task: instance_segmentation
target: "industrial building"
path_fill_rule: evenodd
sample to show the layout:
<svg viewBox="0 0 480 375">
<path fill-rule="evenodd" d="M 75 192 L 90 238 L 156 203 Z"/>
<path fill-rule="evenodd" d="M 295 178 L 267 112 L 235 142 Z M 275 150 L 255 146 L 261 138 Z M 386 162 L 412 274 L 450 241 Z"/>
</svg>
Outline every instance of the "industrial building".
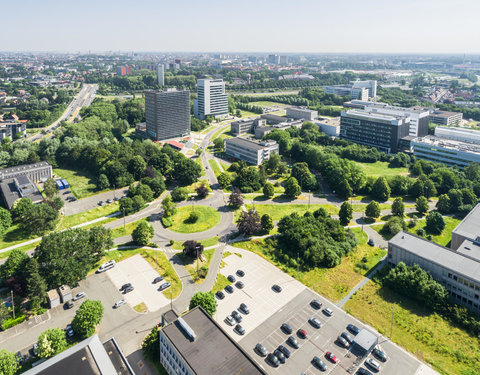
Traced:
<svg viewBox="0 0 480 375">
<path fill-rule="evenodd" d="M 324 93 L 338 95 L 343 97 L 348 95 L 351 99 L 355 99 L 363 101 L 367 101 L 370 97 L 371 98 L 375 99 L 377 91 L 377 80 L 369 80 L 365 81 L 353 81 L 346 85 L 336 85 L 324 86 Z"/>
<path fill-rule="evenodd" d="M 171 138 L 182 137 L 189 135 L 191 130 L 190 115 L 190 92 L 186 90 L 167 89 L 169 90 L 145 90 L 145 109 L 146 127 L 145 125 L 146 136 L 151 139 L 157 141 Z"/>
<path fill-rule="evenodd" d="M 233 340 L 229 336 L 199 305 L 180 317 L 175 318 L 176 314 L 170 314 L 167 324 L 159 331 L 160 339 L 160 361 L 169 375 L 213 375 L 236 374 L 252 375 L 265 374 L 264 370 L 258 366 L 254 360 Z"/>
<path fill-rule="evenodd" d="M 230 131 L 232 135 L 237 136 L 249 133 L 253 133 L 257 127 L 261 127 L 266 126 L 267 120 L 260 118 L 254 119 L 243 119 L 231 123 L 231 129 Z"/>
<path fill-rule="evenodd" d="M 197 99 L 194 100 L 194 113 L 197 118 L 204 120 L 208 116 L 212 116 L 216 118 L 221 118 L 228 115 L 228 96 L 225 92 L 225 84 L 223 79 L 197 79 Z"/>
<path fill-rule="evenodd" d="M 457 226 L 452 232 L 451 245 L 452 250 L 458 250 L 461 245 L 467 240 L 471 242 L 479 241 L 480 237 L 480 204 L 478 204 Z"/>
<path fill-rule="evenodd" d="M 334 137 L 338 137 L 340 134 L 340 121 L 341 117 L 337 117 L 333 118 L 323 118 L 319 119 L 315 122 L 326 135 Z"/>
<path fill-rule="evenodd" d="M 279 154 L 279 146 L 275 141 L 271 140 L 257 141 L 241 137 L 237 137 L 224 140 L 225 148 L 225 153 L 235 159 L 243 160 L 254 165 L 261 165 L 264 161 L 269 159 L 272 153 Z"/>
<path fill-rule="evenodd" d="M 47 179 L 52 177 L 52 167 L 47 161 L 38 162 L 38 163 L 20 165 L 13 167 L 5 168 L 0 170 L 0 181 L 9 178 L 13 178 L 19 176 L 26 176 L 34 182 L 46 181 Z"/>
<path fill-rule="evenodd" d="M 318 112 L 313 110 L 311 110 L 305 107 L 288 107 L 286 110 L 286 117 L 296 119 L 300 119 L 308 121 L 313 121 L 318 118 Z"/>
</svg>

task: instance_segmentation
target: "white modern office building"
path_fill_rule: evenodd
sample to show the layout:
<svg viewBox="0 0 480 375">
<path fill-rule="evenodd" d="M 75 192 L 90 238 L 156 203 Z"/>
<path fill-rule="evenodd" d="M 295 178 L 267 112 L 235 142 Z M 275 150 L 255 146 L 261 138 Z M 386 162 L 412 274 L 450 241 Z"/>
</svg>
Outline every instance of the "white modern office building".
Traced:
<svg viewBox="0 0 480 375">
<path fill-rule="evenodd" d="M 323 118 L 319 119 L 315 122 L 326 135 L 333 137 L 338 137 L 340 134 L 340 121 L 341 117 L 337 117 L 333 118 Z"/>
<path fill-rule="evenodd" d="M 194 111 L 195 117 L 203 120 L 208 116 L 212 116 L 216 118 L 220 118 L 228 115 L 228 96 L 225 92 L 225 84 L 223 79 L 197 79 L 197 99 L 194 100 Z"/>
<path fill-rule="evenodd" d="M 164 86 L 165 85 L 164 78 L 164 65 L 162 64 L 158 64 L 157 67 L 157 77 L 158 83 L 160 86 Z"/>
<path fill-rule="evenodd" d="M 350 84 L 344 85 L 338 85 L 324 86 L 324 92 L 327 94 L 333 94 L 341 96 L 349 95 L 352 99 L 357 100 L 366 101 L 370 98 L 375 99 L 377 92 L 377 80 L 368 80 L 366 81 L 351 81 Z"/>
<path fill-rule="evenodd" d="M 464 142 L 480 144 L 480 132 L 472 129 L 461 128 L 455 127 L 447 127 L 437 126 L 434 133 L 436 137 L 437 137 Z"/>
<path fill-rule="evenodd" d="M 235 159 L 243 160 L 254 165 L 259 165 L 270 158 L 270 155 L 274 153 L 279 154 L 279 146 L 274 140 L 267 140 L 257 141 L 241 137 L 237 137 L 224 140 L 225 149 L 225 153 Z"/>
<path fill-rule="evenodd" d="M 304 107 L 288 107 L 286 110 L 286 117 L 291 118 L 298 119 L 302 119 L 308 121 L 314 121 L 318 116 L 318 112 Z"/>
<path fill-rule="evenodd" d="M 373 99 L 376 98 L 377 94 L 377 81 L 375 80 L 367 80 L 363 81 L 357 80 L 359 81 L 352 81 L 350 82 L 353 88 L 357 89 L 362 88 L 364 88 L 368 90 L 368 97 Z"/>
</svg>

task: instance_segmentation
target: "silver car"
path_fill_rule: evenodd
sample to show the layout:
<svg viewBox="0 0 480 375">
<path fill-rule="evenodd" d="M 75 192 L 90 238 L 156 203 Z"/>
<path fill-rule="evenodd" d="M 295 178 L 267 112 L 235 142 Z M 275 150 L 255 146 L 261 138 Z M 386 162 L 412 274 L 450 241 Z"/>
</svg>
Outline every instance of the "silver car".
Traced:
<svg viewBox="0 0 480 375">
<path fill-rule="evenodd" d="M 120 300 L 116 302 L 115 303 L 113 307 L 114 308 L 116 309 L 117 308 L 123 305 L 124 304 L 128 303 L 127 302 L 127 301 L 123 299 L 121 300 Z"/>
</svg>

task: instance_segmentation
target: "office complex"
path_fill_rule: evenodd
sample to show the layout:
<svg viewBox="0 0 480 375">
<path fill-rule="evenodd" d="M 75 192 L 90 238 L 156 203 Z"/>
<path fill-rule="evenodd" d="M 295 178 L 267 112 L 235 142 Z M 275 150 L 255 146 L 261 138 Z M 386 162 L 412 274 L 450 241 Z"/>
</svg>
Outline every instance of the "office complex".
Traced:
<svg viewBox="0 0 480 375">
<path fill-rule="evenodd" d="M 389 242 L 387 260 L 389 264 L 396 265 L 400 262 L 410 265 L 416 264 L 432 274 L 433 278 L 444 286 L 456 303 L 461 304 L 475 312 L 480 313 L 480 229 L 478 225 L 480 221 L 480 205 L 477 205 L 457 227 L 452 234 L 452 249 L 445 247 L 409 233 L 401 232 L 394 236 Z"/>
<path fill-rule="evenodd" d="M 286 116 L 290 118 L 307 120 L 308 121 L 314 121 L 318 116 L 318 112 L 313 110 L 308 109 L 305 107 L 288 107 L 286 110 Z"/>
<path fill-rule="evenodd" d="M 279 146 L 274 140 L 257 141 L 241 137 L 237 137 L 235 138 L 227 139 L 224 141 L 225 147 L 225 153 L 235 159 L 243 160 L 254 165 L 259 165 L 270 158 L 270 155 L 274 153 L 279 154 Z"/>
<path fill-rule="evenodd" d="M 342 111 L 340 123 L 340 137 L 350 141 L 378 148 L 381 151 L 389 153 L 395 153 L 397 152 L 400 139 L 408 135 L 410 122 L 409 117 L 393 115 L 387 115 L 375 113 L 371 113 L 361 110 L 351 109 L 353 110 Z"/>
<path fill-rule="evenodd" d="M 288 63 L 288 56 L 284 55 L 283 55 L 279 57 L 279 61 L 280 65 L 287 65 Z"/>
<path fill-rule="evenodd" d="M 430 111 L 429 121 L 435 124 L 441 125 L 452 126 L 458 126 L 461 121 L 462 121 L 463 117 L 463 113 L 459 112 L 452 112 L 444 111 L 433 108 L 423 108 Z M 421 108 L 423 107 L 413 107 L 416 108 Z"/>
<path fill-rule="evenodd" d="M 179 91 L 179 90 L 170 89 L 162 91 L 149 90 L 145 91 L 145 106 L 146 128 L 146 133 L 149 138 L 157 141 L 172 138 L 186 136 L 190 134 L 191 127 L 190 120 L 190 92 L 186 90 Z"/>
<path fill-rule="evenodd" d="M 353 99 L 357 99 L 359 100 L 366 101 L 370 98 L 375 98 L 377 91 L 377 80 L 368 80 L 366 81 L 353 81 L 346 85 L 336 85 L 324 86 L 324 93 L 329 94 L 333 94 L 341 96 L 349 96 Z"/>
<path fill-rule="evenodd" d="M 268 64 L 271 65 L 278 65 L 280 62 L 280 56 L 279 56 L 275 54 L 272 54 L 268 56 Z"/>
<path fill-rule="evenodd" d="M 26 176 L 34 182 L 46 181 L 47 179 L 52 177 L 52 167 L 47 161 L 38 162 L 38 163 L 20 165 L 13 167 L 5 168 L 0 170 L 0 180 L 22 176 Z"/>
<path fill-rule="evenodd" d="M 164 86 L 165 85 L 164 76 L 164 65 L 162 64 L 158 64 L 157 67 L 157 77 L 158 83 L 160 86 Z"/>
<path fill-rule="evenodd" d="M 265 373 L 245 351 L 233 340 L 222 329 L 199 305 L 180 317 L 168 311 L 165 315 L 170 313 L 169 321 L 160 331 L 160 361 L 169 375 L 214 375 L 235 374 L 256 375 Z"/>
<path fill-rule="evenodd" d="M 337 117 L 333 118 L 323 118 L 319 119 L 315 122 L 326 135 L 334 137 L 338 137 L 340 134 L 340 121 L 341 117 Z"/>
<path fill-rule="evenodd" d="M 225 84 L 223 79 L 197 79 L 197 99 L 194 100 L 194 111 L 195 117 L 203 120 L 208 116 L 212 116 L 216 118 L 220 118 L 228 115 L 228 96 L 225 92 Z"/>
<path fill-rule="evenodd" d="M 243 119 L 231 123 L 231 128 L 230 133 L 231 131 L 232 135 L 237 136 L 249 133 L 253 133 L 257 127 L 264 127 L 266 124 L 266 119 L 257 118 L 255 119 Z"/>
</svg>

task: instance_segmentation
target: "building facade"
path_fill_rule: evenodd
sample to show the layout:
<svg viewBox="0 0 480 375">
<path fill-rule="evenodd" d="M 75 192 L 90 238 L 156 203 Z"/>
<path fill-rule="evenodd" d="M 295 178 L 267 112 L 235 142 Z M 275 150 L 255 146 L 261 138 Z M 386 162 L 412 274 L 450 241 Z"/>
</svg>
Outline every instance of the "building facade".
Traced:
<svg viewBox="0 0 480 375">
<path fill-rule="evenodd" d="M 194 100 L 194 111 L 195 117 L 204 120 L 208 116 L 212 116 L 216 118 L 224 117 L 228 115 L 228 96 L 225 92 L 225 84 L 223 79 L 197 79 L 197 99 Z"/>
<path fill-rule="evenodd" d="M 351 81 L 350 83 L 352 86 L 352 88 L 357 89 L 364 88 L 368 90 L 368 98 L 372 98 L 372 99 L 376 98 L 377 94 L 377 81 L 375 80 L 367 80 L 363 81 L 357 80 L 359 81 Z"/>
<path fill-rule="evenodd" d="M 158 64 L 157 67 L 157 77 L 158 83 L 160 86 L 164 86 L 165 85 L 164 76 L 164 65 L 162 64 Z"/>
<path fill-rule="evenodd" d="M 6 137 L 10 137 L 12 140 L 16 134 L 20 132 L 25 132 L 26 130 L 26 121 L 18 122 L 12 121 L 6 120 L 8 121 L 0 121 L 0 140 L 2 140 L 6 138 Z"/>
<path fill-rule="evenodd" d="M 22 176 L 26 176 L 34 182 L 46 181 L 47 179 L 52 177 L 52 166 L 46 161 L 36 163 L 21 165 L 16 166 L 7 168 L 0 170 L 0 180 Z"/>
<path fill-rule="evenodd" d="M 408 135 L 409 125 L 409 118 L 404 116 L 397 116 L 383 115 L 374 113 L 370 113 L 360 110 L 349 110 L 341 112 L 340 129 L 340 137 L 353 142 L 358 143 L 377 148 L 381 151 L 389 153 L 395 153 L 397 152 L 400 139 Z"/>
<path fill-rule="evenodd" d="M 344 97 L 348 95 L 351 99 L 355 99 L 363 101 L 368 101 L 368 88 L 353 88 L 352 85 L 335 85 L 333 86 L 324 86 L 324 94 L 332 94 Z"/>
<path fill-rule="evenodd" d="M 316 111 L 305 108 L 299 107 L 288 107 L 286 110 L 286 115 L 288 118 L 301 119 L 308 121 L 313 121 L 318 118 L 318 112 Z"/>
<path fill-rule="evenodd" d="M 463 117 L 463 113 L 459 112 L 453 112 L 443 111 L 435 109 L 431 111 L 430 116 L 429 118 L 432 123 L 441 125 L 452 126 L 458 126 L 461 121 L 462 121 Z"/>
<path fill-rule="evenodd" d="M 257 118 L 255 119 L 243 119 L 231 123 L 231 128 L 230 132 L 235 136 L 243 135 L 244 134 L 253 133 L 257 127 L 261 127 L 266 126 L 266 119 Z"/>
<path fill-rule="evenodd" d="M 334 137 L 338 137 L 340 134 L 340 117 L 335 117 L 337 118 L 324 118 L 320 119 L 315 122 L 326 135 Z"/>
<path fill-rule="evenodd" d="M 166 90 L 162 91 L 148 90 L 145 93 L 145 103 L 146 133 L 149 138 L 157 141 L 171 138 L 182 137 L 189 135 L 191 130 L 190 115 L 190 92 L 187 90 Z"/>
<path fill-rule="evenodd" d="M 254 165 L 259 165 L 270 158 L 270 155 L 274 153 L 279 154 L 279 146 L 274 140 L 258 141 L 240 137 L 237 137 L 224 140 L 225 149 L 225 153 L 233 158 L 243 160 Z"/>
</svg>

